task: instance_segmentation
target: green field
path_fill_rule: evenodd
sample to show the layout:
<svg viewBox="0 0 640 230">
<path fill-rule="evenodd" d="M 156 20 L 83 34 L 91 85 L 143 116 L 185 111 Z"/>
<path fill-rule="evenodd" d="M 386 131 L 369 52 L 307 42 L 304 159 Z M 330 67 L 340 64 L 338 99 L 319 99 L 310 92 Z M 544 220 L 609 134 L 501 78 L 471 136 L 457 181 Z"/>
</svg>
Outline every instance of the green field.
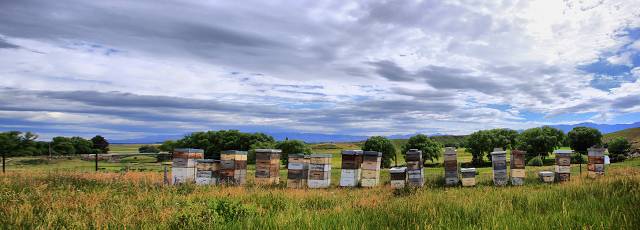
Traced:
<svg viewBox="0 0 640 230">
<path fill-rule="evenodd" d="M 146 157 L 119 163 L 100 162 L 101 172 L 93 172 L 93 162 L 72 158 L 49 159 L 32 157 L 12 158 L 7 173 L 0 176 L 0 229 L 114 228 L 209 229 L 274 229 L 278 228 L 293 229 L 355 229 L 370 228 L 431 229 L 435 228 L 454 229 L 501 228 L 518 229 L 636 229 L 640 222 L 640 158 L 610 165 L 605 178 L 593 179 L 586 178 L 586 169 L 581 175 L 577 166 L 572 166 L 572 181 L 561 184 L 543 184 L 536 179 L 537 171 L 552 170 L 553 166 L 527 167 L 526 185 L 519 187 L 493 187 L 490 168 L 479 168 L 478 186 L 471 188 L 443 188 L 443 169 L 439 167 L 425 167 L 426 187 L 415 190 L 408 189 L 395 191 L 388 186 L 388 170 L 382 170 L 382 186 L 370 189 L 361 188 L 345 189 L 336 187 L 339 180 L 339 150 L 345 148 L 357 148 L 357 144 L 339 144 L 335 146 L 314 146 L 314 152 L 331 153 L 335 156 L 331 178 L 333 187 L 329 189 L 286 189 L 284 184 L 268 187 L 252 186 L 254 166 L 249 165 L 248 186 L 238 187 L 181 185 L 177 186 L 162 186 L 162 165 Z M 471 160 L 469 154 L 460 152 L 459 161 Z M 286 179 L 286 170 L 282 169 L 281 177 Z"/>
</svg>

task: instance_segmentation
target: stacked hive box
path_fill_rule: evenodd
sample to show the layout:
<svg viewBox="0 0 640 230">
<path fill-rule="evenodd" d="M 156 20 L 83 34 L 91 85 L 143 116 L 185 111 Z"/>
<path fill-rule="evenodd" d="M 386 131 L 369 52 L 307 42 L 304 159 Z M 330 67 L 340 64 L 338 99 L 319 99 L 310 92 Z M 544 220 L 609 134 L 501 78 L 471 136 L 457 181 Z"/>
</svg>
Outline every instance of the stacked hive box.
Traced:
<svg viewBox="0 0 640 230">
<path fill-rule="evenodd" d="M 240 185 L 245 184 L 246 180 L 247 156 L 247 151 L 240 151 L 230 150 L 228 151 L 223 151 L 221 155 L 221 171 L 220 181 L 221 183 L 230 184 Z"/>
<path fill-rule="evenodd" d="M 265 185 L 272 184 L 278 184 L 280 180 L 280 175 L 279 171 L 280 167 L 280 155 L 282 151 L 278 149 L 255 149 L 256 159 L 255 184 Z"/>
<path fill-rule="evenodd" d="M 524 184 L 524 180 L 526 176 L 525 167 L 525 159 L 526 151 L 514 150 L 512 150 L 511 153 L 510 166 L 511 170 L 511 181 L 512 185 L 522 185 Z"/>
<path fill-rule="evenodd" d="M 308 188 L 327 188 L 330 186 L 331 166 L 331 162 L 332 154 L 312 154 L 310 157 L 309 169 L 308 178 Z"/>
<path fill-rule="evenodd" d="M 188 148 L 186 149 L 175 149 L 173 153 L 172 176 L 172 183 L 175 184 L 187 183 L 191 183 L 195 182 L 196 174 L 196 160 L 204 158 L 204 151 L 200 149 L 192 149 Z"/>
<path fill-rule="evenodd" d="M 363 150 L 343 150 L 342 153 L 341 174 L 340 183 L 339 183 L 341 187 L 354 187 L 358 186 L 361 176 L 361 169 Z"/>
<path fill-rule="evenodd" d="M 457 153 L 455 148 L 453 147 L 446 147 L 444 155 L 445 180 L 445 185 L 449 186 L 453 186 L 458 185 L 459 181 L 458 173 L 457 158 Z"/>
<path fill-rule="evenodd" d="M 554 151 L 556 163 L 555 170 L 555 178 L 557 182 L 562 182 L 571 180 L 570 179 L 570 170 L 571 154 L 573 154 L 573 150 L 557 150 L 555 151 Z"/>
<path fill-rule="evenodd" d="M 494 150 L 491 154 L 493 170 L 493 177 L 494 185 L 499 186 L 504 186 L 508 184 L 508 178 L 506 162 L 506 151 L 502 151 L 502 149 L 497 148 L 499 149 L 494 149 Z"/>
<path fill-rule="evenodd" d="M 362 168 L 362 172 L 361 187 L 376 187 L 379 183 L 380 177 L 380 173 L 381 161 L 382 153 L 374 151 L 364 151 L 363 157 Z"/>
<path fill-rule="evenodd" d="M 603 148 L 589 148 L 588 151 L 588 176 L 591 178 L 595 178 L 604 175 L 604 155 L 605 149 Z"/>
<path fill-rule="evenodd" d="M 215 160 L 211 159 L 201 159 L 196 161 L 196 177 L 195 182 L 199 185 L 214 185 L 218 183 L 219 174 L 220 166 L 220 161 Z"/>
<path fill-rule="evenodd" d="M 476 169 L 474 168 L 463 168 L 461 169 L 462 179 L 462 186 L 467 187 L 475 186 L 476 184 L 475 176 L 476 172 Z"/>
<path fill-rule="evenodd" d="M 308 170 L 309 158 L 307 158 L 302 154 L 292 154 L 288 156 L 288 161 L 287 188 L 305 188 L 307 184 Z"/>
<path fill-rule="evenodd" d="M 422 151 L 415 149 L 411 149 L 406 152 L 406 162 L 407 168 L 408 186 L 421 187 L 425 184 L 424 183 L 423 170 Z"/>
<path fill-rule="evenodd" d="M 397 188 L 395 189 L 404 188 L 406 183 L 407 177 L 406 170 L 408 169 L 405 167 L 394 167 L 389 170 L 390 174 L 390 183 L 392 188 Z"/>
<path fill-rule="evenodd" d="M 554 181 L 554 173 L 549 171 L 540 171 L 539 174 L 540 180 L 544 182 L 545 183 L 553 183 Z"/>
</svg>

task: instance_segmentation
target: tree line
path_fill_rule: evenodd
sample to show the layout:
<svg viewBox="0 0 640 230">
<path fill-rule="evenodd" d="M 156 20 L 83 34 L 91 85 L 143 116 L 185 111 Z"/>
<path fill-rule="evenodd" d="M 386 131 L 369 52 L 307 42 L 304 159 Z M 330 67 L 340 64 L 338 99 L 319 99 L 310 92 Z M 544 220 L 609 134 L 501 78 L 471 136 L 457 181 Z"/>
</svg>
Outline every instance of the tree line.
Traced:
<svg viewBox="0 0 640 230">
<path fill-rule="evenodd" d="M 109 149 L 109 142 L 103 137 L 98 135 L 88 140 L 78 136 L 72 137 L 67 137 L 59 136 L 55 137 L 50 141 L 37 141 L 38 135 L 31 132 L 9 131 L 5 132 L 0 132 L 0 152 L 6 156 L 19 156 L 62 155 L 85 154 L 107 153 Z"/>
</svg>

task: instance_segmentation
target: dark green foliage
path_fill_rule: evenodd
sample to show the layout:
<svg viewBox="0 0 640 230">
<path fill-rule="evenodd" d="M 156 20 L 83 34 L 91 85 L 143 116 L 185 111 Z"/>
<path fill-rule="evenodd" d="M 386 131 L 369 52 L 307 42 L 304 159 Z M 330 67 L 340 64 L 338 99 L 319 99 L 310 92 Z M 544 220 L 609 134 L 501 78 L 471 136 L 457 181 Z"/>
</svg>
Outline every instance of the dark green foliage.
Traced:
<svg viewBox="0 0 640 230">
<path fill-rule="evenodd" d="M 587 149 L 593 146 L 601 145 L 602 141 L 602 135 L 599 130 L 593 128 L 585 127 L 575 127 L 568 133 L 568 137 L 570 146 L 573 150 L 582 154 L 587 154 Z"/>
<path fill-rule="evenodd" d="M 139 146 L 139 150 L 138 148 L 139 153 L 159 153 L 160 151 L 156 146 L 150 145 L 144 145 L 140 147 Z"/>
<path fill-rule="evenodd" d="M 297 154 L 301 153 L 305 154 L 309 154 L 311 153 L 311 149 L 303 142 L 299 140 L 284 140 L 286 141 L 282 141 L 275 144 L 275 148 L 278 149 L 282 150 L 281 156 L 281 160 L 286 166 L 288 163 L 288 154 Z"/>
<path fill-rule="evenodd" d="M 571 155 L 571 163 L 574 164 L 584 164 L 588 162 L 588 158 L 585 156 L 577 152 Z"/>
<path fill-rule="evenodd" d="M 57 155 L 69 155 L 76 154 L 76 151 L 73 143 L 70 138 L 64 137 L 58 136 L 60 137 L 54 137 L 52 140 L 51 145 L 53 153 Z"/>
<path fill-rule="evenodd" d="M 96 150 L 93 149 L 93 144 L 92 142 L 81 137 L 73 137 L 68 140 L 72 143 L 76 154 L 94 154 Z"/>
<path fill-rule="evenodd" d="M 609 142 L 607 143 L 609 155 L 611 159 L 612 162 L 620 162 L 625 160 L 631 150 L 632 145 L 629 142 L 626 138 L 622 137 L 616 137 Z"/>
<path fill-rule="evenodd" d="M 536 156 L 546 157 L 557 148 L 561 146 L 565 138 L 564 134 L 561 130 L 548 126 L 544 126 L 542 127 L 531 128 L 524 131 L 518 135 L 516 147 L 520 150 L 527 151 L 527 157 L 532 158 Z"/>
<path fill-rule="evenodd" d="M 93 149 L 97 149 L 98 150 L 102 153 L 108 153 L 109 149 L 109 142 L 103 137 L 99 135 L 94 136 L 91 140 L 93 144 Z"/>
<path fill-rule="evenodd" d="M 528 167 L 529 166 L 543 166 L 543 161 L 541 157 L 540 156 L 537 156 L 532 158 L 527 162 Z"/>
<path fill-rule="evenodd" d="M 474 165 L 478 166 L 482 165 L 482 157 L 486 155 L 490 157 L 489 153 L 495 148 L 509 149 L 513 147 L 516 143 L 516 139 L 518 135 L 517 131 L 509 129 L 492 129 L 490 130 L 481 130 L 473 133 L 466 138 L 466 150 L 471 153 L 473 157 L 472 161 Z"/>
<path fill-rule="evenodd" d="M 176 141 L 171 140 L 167 140 L 165 141 L 157 148 L 161 151 L 169 152 L 172 153 L 175 148 L 177 144 Z"/>
<path fill-rule="evenodd" d="M 204 150 L 206 158 L 210 158 L 219 159 L 220 152 L 226 150 L 237 150 L 246 151 L 250 150 L 252 145 L 262 142 L 269 142 L 274 143 L 275 141 L 271 136 L 261 133 L 243 133 L 236 130 L 221 130 L 219 131 L 194 132 L 177 141 L 174 147 L 197 148 Z"/>
<path fill-rule="evenodd" d="M 23 133 L 18 131 L 9 131 L 0 133 L 0 153 L 5 154 L 6 157 L 19 156 L 41 155 L 46 148 L 43 149 L 42 143 L 34 141 L 37 139 L 37 135 L 30 132 Z"/>
<path fill-rule="evenodd" d="M 439 143 L 422 134 L 418 134 L 408 139 L 407 143 L 403 146 L 402 151 L 403 156 L 410 149 L 417 149 L 422 151 L 423 158 L 425 162 L 429 160 L 433 162 L 438 159 L 442 154 L 443 145 Z"/>
<path fill-rule="evenodd" d="M 388 168 L 391 166 L 391 162 L 396 159 L 396 148 L 390 140 L 385 137 L 379 136 L 374 136 L 366 140 L 364 144 L 362 149 L 365 151 L 376 151 L 382 153 L 382 162 L 381 167 Z"/>
</svg>

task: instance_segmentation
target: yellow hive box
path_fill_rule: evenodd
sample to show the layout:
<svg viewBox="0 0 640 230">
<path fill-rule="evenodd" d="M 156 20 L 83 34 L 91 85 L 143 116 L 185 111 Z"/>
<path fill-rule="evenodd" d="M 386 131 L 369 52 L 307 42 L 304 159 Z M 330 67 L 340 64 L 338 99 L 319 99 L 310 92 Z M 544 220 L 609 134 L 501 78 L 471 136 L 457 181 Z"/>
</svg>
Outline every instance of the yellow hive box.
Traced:
<svg viewBox="0 0 640 230">
<path fill-rule="evenodd" d="M 331 164 L 331 158 L 324 158 L 312 157 L 314 158 L 310 158 L 310 164 Z"/>
<path fill-rule="evenodd" d="M 525 178 L 526 177 L 526 173 L 525 169 L 512 169 L 511 172 L 511 177 Z"/>
<path fill-rule="evenodd" d="M 376 170 L 362 170 L 361 178 L 372 179 L 379 178 L 380 172 Z"/>
<path fill-rule="evenodd" d="M 474 186 L 476 185 L 476 181 L 475 178 L 463 178 L 461 179 L 462 183 L 462 186 L 469 187 Z"/>
</svg>

